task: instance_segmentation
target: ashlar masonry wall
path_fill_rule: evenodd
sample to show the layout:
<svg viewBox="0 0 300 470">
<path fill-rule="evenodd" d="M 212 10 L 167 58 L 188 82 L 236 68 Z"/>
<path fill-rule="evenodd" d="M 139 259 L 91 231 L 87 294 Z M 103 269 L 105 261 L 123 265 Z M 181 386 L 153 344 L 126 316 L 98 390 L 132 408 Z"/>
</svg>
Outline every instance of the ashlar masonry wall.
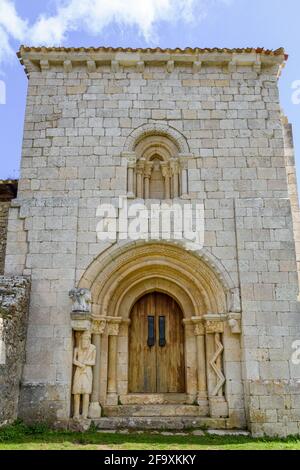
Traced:
<svg viewBox="0 0 300 470">
<path fill-rule="evenodd" d="M 234 384 L 228 389 L 237 394 L 237 409 L 244 395 L 249 426 L 255 434 L 276 432 L 281 435 L 299 432 L 299 367 L 291 362 L 292 342 L 299 337 L 298 283 L 290 197 L 288 189 L 284 135 L 277 83 L 279 70 L 285 59 L 284 52 L 269 53 L 249 51 L 168 51 L 162 52 L 114 50 L 65 50 L 22 48 L 19 54 L 30 76 L 28 90 L 19 192 L 10 214 L 5 273 L 31 275 L 32 281 L 26 360 L 22 383 L 20 415 L 33 419 L 66 420 L 70 417 L 70 395 L 72 347 L 68 290 L 76 285 L 90 264 L 110 244 L 101 244 L 96 237 L 97 211 L 98 204 L 113 202 L 127 191 L 127 160 L 124 156 L 131 134 L 144 125 L 151 125 L 154 134 L 161 124 L 180 133 L 191 154 L 187 162 L 190 200 L 203 202 L 205 209 L 205 248 L 220 263 L 238 290 L 242 306 L 242 355 L 244 388 Z M 21 242 L 15 242 L 16 231 L 25 235 Z M 233 378 L 237 365 L 233 363 L 229 372 Z"/>
</svg>

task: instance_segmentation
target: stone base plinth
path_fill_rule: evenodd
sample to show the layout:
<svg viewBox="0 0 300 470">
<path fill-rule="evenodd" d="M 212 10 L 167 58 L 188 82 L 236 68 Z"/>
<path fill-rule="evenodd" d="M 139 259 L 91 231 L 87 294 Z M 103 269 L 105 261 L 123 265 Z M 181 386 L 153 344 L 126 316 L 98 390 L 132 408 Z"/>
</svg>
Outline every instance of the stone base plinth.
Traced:
<svg viewBox="0 0 300 470">
<path fill-rule="evenodd" d="M 214 397 L 209 399 L 210 416 L 213 418 L 227 418 L 228 416 L 229 411 L 228 409 L 228 405 L 224 397 Z"/>
<path fill-rule="evenodd" d="M 100 402 L 91 402 L 89 408 L 89 412 L 88 414 L 89 418 L 100 418 L 101 416 L 101 407 L 99 403 Z"/>
</svg>

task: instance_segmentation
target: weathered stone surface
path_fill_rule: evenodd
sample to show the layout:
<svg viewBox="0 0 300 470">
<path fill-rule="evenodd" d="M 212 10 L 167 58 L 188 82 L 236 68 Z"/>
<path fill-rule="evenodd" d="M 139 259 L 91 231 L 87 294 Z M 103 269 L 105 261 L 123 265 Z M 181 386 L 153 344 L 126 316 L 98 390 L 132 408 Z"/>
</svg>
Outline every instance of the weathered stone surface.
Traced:
<svg viewBox="0 0 300 470">
<path fill-rule="evenodd" d="M 137 430 L 149 429 L 156 430 L 176 430 L 210 428 L 226 429 L 226 420 L 222 419 L 216 420 L 211 418 L 171 417 L 111 417 L 107 418 L 105 417 L 97 420 L 92 420 L 93 424 L 99 429 L 123 429 L 125 428 Z"/>
<path fill-rule="evenodd" d="M 21 277 L 8 277 L 0 276 L 0 379 L 0 425 L 6 424 L 16 420 L 18 413 L 19 388 L 25 357 L 25 346 L 27 327 L 29 299 L 30 282 L 28 278 Z"/>
<path fill-rule="evenodd" d="M 275 54 L 207 52 L 203 63 L 198 52 L 186 52 L 180 56 L 162 53 L 160 57 L 151 52 L 104 52 L 48 51 L 36 51 L 30 73 L 23 145 L 22 169 L 18 197 L 10 209 L 5 266 L 6 273 L 32 276 L 32 285 L 26 356 L 18 414 L 27 421 L 67 422 L 73 410 L 71 401 L 72 352 L 76 335 L 72 330 L 93 328 L 93 340 L 99 352 L 93 374 L 97 381 L 92 390 L 93 404 L 109 412 L 111 416 L 95 422 L 101 427 L 155 427 L 180 429 L 201 423 L 214 428 L 243 428 L 247 424 L 254 434 L 299 434 L 300 412 L 299 393 L 300 365 L 292 361 L 293 345 L 299 338 L 299 280 L 300 224 L 291 129 L 280 113 L 277 79 L 284 57 L 282 50 Z M 181 399 L 154 395 L 137 398 L 128 392 L 130 312 L 134 303 L 144 292 L 164 291 L 181 304 L 184 319 L 185 391 Z M 117 242 L 99 240 L 96 231 L 99 204 L 117 205 L 118 196 L 128 195 L 135 202 L 153 197 L 201 203 L 204 207 L 205 223 L 204 246 L 202 250 L 187 250 L 182 244 L 120 240 L 119 230 Z M 91 290 L 92 308 L 84 328 L 70 319 L 71 303 L 67 294 L 73 287 Z M 209 313 L 213 324 L 203 325 L 202 320 Z M 28 64 L 31 52 L 22 48 Z M 152 181 L 153 157 L 158 156 Z M 196 408 L 200 415 L 192 417 Z M 166 415 L 160 422 L 159 413 Z"/>
<path fill-rule="evenodd" d="M 8 216 L 9 209 L 10 205 L 10 201 L 1 201 L 0 199 L 0 274 L 3 274 L 4 270 L 5 255 L 6 249 L 7 230 Z"/>
</svg>

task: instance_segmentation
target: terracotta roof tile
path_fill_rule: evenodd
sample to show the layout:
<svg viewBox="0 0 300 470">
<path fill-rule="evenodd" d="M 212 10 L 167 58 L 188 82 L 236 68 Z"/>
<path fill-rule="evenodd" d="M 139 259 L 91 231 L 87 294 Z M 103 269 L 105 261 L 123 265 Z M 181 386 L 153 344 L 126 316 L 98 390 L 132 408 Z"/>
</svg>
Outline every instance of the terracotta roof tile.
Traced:
<svg viewBox="0 0 300 470">
<path fill-rule="evenodd" d="M 186 53 L 189 54 L 193 53 L 197 54 L 206 53 L 215 53 L 213 52 L 222 53 L 256 53 L 276 56 L 285 54 L 284 48 L 279 48 L 275 50 L 270 50 L 262 48 L 255 48 L 251 47 L 245 48 L 197 48 L 187 47 L 183 49 L 178 47 L 176 48 L 162 48 L 158 47 L 154 48 L 135 48 L 127 47 L 129 48 L 117 47 L 106 47 L 102 46 L 98 47 L 48 47 L 42 46 L 40 47 L 22 46 L 17 54 L 19 58 L 23 49 L 26 52 L 98 52 L 144 52 L 155 53 L 155 52 L 162 53 L 178 53 L 182 54 Z"/>
</svg>

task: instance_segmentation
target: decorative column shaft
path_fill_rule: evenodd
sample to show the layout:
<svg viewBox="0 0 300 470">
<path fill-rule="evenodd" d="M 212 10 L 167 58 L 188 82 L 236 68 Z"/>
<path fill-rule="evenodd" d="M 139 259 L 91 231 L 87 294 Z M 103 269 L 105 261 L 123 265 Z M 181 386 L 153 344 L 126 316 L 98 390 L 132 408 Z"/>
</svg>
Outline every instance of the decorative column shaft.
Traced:
<svg viewBox="0 0 300 470">
<path fill-rule="evenodd" d="M 137 163 L 136 169 L 137 181 L 137 197 L 139 198 L 143 198 L 144 196 L 143 192 L 144 188 L 143 189 L 144 170 L 144 160 L 140 159 Z"/>
<path fill-rule="evenodd" d="M 128 197 L 133 197 L 135 196 L 134 191 L 135 190 L 134 185 L 134 172 L 136 165 L 136 156 L 135 152 L 130 152 L 124 151 L 126 152 L 122 152 L 122 156 L 125 160 L 124 164 L 126 164 L 127 168 L 127 193 Z"/>
<path fill-rule="evenodd" d="M 202 319 L 198 318 L 192 318 L 194 324 L 194 330 L 196 338 L 197 356 L 197 382 L 198 388 L 197 399 L 199 407 L 201 407 L 201 414 L 207 415 L 208 411 L 208 398 L 207 394 L 206 373 L 205 347 L 205 331 Z"/>
<path fill-rule="evenodd" d="M 134 168 L 131 166 L 129 166 L 128 169 L 128 192 L 130 196 L 134 194 Z"/>
<path fill-rule="evenodd" d="M 228 406 L 223 390 L 226 379 L 222 369 L 222 357 L 224 349 L 222 341 L 222 335 L 224 331 L 224 322 L 221 315 L 215 314 L 216 315 L 210 314 L 204 317 L 205 321 L 206 341 L 207 380 L 210 412 L 211 417 L 218 418 L 228 416 Z"/>
<path fill-rule="evenodd" d="M 117 386 L 117 353 L 118 353 L 117 349 L 119 329 L 119 323 L 110 323 L 108 329 L 108 333 L 109 337 L 108 342 L 108 373 L 107 394 L 108 392 L 107 399 L 107 405 L 117 405 L 118 401 Z"/>
<path fill-rule="evenodd" d="M 100 378 L 101 356 L 101 336 L 104 332 L 106 324 L 106 320 L 93 319 L 92 323 L 93 339 L 93 343 L 96 348 L 96 363 L 93 369 L 93 386 L 92 390 L 91 401 L 89 409 L 89 417 L 94 418 L 99 418 L 101 415 L 101 406 L 99 402 L 100 388 Z"/>
<path fill-rule="evenodd" d="M 179 196 L 179 168 L 177 160 L 173 160 L 175 161 L 171 161 L 171 167 L 173 192 L 173 197 L 176 198 Z"/>
<path fill-rule="evenodd" d="M 150 181 L 153 165 L 153 163 L 151 162 L 147 162 L 145 166 L 144 177 L 144 195 L 145 199 L 149 199 L 150 195 Z"/>
<path fill-rule="evenodd" d="M 171 176 L 169 163 L 165 162 L 162 162 L 161 164 L 162 174 L 164 179 L 165 193 L 165 199 L 170 199 L 171 195 L 170 190 L 170 176 Z"/>
<path fill-rule="evenodd" d="M 181 156 L 179 159 L 180 163 L 180 167 L 181 175 L 180 179 L 181 181 L 181 196 L 183 197 L 187 197 L 188 195 L 188 162 L 189 156 Z"/>
</svg>

